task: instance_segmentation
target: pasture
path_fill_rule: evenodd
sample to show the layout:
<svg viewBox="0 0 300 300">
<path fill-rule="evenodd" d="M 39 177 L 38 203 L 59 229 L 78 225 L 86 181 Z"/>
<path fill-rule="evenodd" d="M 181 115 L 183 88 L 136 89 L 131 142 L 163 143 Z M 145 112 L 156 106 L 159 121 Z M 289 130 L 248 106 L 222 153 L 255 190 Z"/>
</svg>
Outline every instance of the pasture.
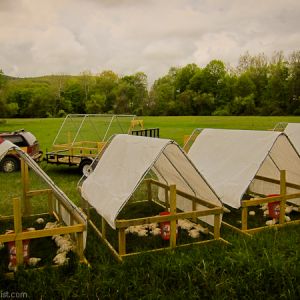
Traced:
<svg viewBox="0 0 300 300">
<path fill-rule="evenodd" d="M 86 255 L 91 267 L 74 263 L 60 268 L 46 268 L 40 271 L 32 270 L 27 271 L 21 270 L 17 273 L 14 280 L 7 280 L 0 273 L 0 294 L 7 291 L 25 293 L 28 298 L 53 299 L 81 298 L 94 299 L 211 299 L 300 299 L 300 253 L 299 249 L 300 237 L 300 228 L 296 226 L 290 226 L 277 230 L 270 230 L 259 233 L 250 239 L 223 228 L 223 237 L 232 243 L 226 246 L 218 243 L 205 246 L 196 246 L 153 254 L 149 253 L 126 259 L 123 264 L 118 264 L 90 228 L 87 245 Z M 190 134 L 196 128 L 218 128 L 255 129 L 264 130 L 271 129 L 279 122 L 300 122 L 300 117 L 143 117 L 146 128 L 160 127 L 161 138 L 171 138 L 183 146 L 183 136 Z M 8 119 L 6 123 L 0 125 L 0 131 L 23 129 L 33 132 L 38 139 L 43 151 L 49 150 L 63 119 Z M 76 168 L 51 165 L 41 162 L 41 166 L 53 180 L 69 197 L 74 203 L 79 204 L 80 200 L 76 187 L 77 183 L 81 176 Z M 14 174 L 0 174 L 0 190 L 12 195 L 16 192 L 20 175 Z M 9 205 L 9 199 L 4 199 L 0 194 L 0 214 L 3 214 Z"/>
</svg>

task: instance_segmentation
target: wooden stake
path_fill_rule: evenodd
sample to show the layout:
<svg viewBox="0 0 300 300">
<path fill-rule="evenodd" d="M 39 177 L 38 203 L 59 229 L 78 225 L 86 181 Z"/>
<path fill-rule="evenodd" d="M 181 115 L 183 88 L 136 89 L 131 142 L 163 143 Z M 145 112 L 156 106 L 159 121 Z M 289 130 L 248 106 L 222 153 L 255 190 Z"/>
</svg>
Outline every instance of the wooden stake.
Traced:
<svg viewBox="0 0 300 300">
<path fill-rule="evenodd" d="M 22 224 L 21 202 L 19 198 L 15 198 L 13 199 L 14 219 L 14 232 L 17 234 L 22 233 Z M 17 240 L 15 241 L 16 253 L 16 257 L 17 265 L 19 265 L 23 264 L 23 245 L 22 240 Z"/>
<path fill-rule="evenodd" d="M 280 173 L 280 194 L 281 198 L 280 205 L 280 210 L 279 223 L 282 224 L 285 222 L 285 217 L 286 199 L 286 172 L 285 170 L 281 170 Z"/>
<path fill-rule="evenodd" d="M 242 205 L 242 230 L 247 230 L 247 223 L 248 211 L 248 207 L 245 206 L 244 208 Z"/>
<path fill-rule="evenodd" d="M 170 185 L 170 214 L 172 215 L 176 215 L 176 185 Z M 176 219 L 170 221 L 170 246 L 171 248 L 175 248 L 176 246 L 176 229 L 177 231 L 176 224 Z"/>
<path fill-rule="evenodd" d="M 220 219 L 221 221 L 220 216 L 220 214 L 216 214 L 215 216 L 214 214 L 214 237 L 215 239 L 219 239 L 220 237 L 220 222 L 221 224 Z"/>
<path fill-rule="evenodd" d="M 48 193 L 48 211 L 51 216 L 53 212 L 53 194 L 52 190 L 49 190 Z"/>
<path fill-rule="evenodd" d="M 76 235 L 77 245 L 77 253 L 79 257 L 80 261 L 83 261 L 84 257 L 83 251 L 84 253 L 83 238 L 83 234 L 82 232 L 78 232 Z"/>
<path fill-rule="evenodd" d="M 119 248 L 119 255 L 123 255 L 126 254 L 126 239 L 125 228 L 120 228 L 118 232 Z"/>
<path fill-rule="evenodd" d="M 31 211 L 31 206 L 28 196 L 27 198 L 27 193 L 29 190 L 29 177 L 28 166 L 25 162 L 24 159 L 21 158 L 21 171 L 22 183 L 23 197 L 24 211 L 24 215 L 30 215 Z"/>
<path fill-rule="evenodd" d="M 169 203 L 169 197 L 168 190 L 169 189 L 165 188 L 165 205 L 167 210 L 168 210 L 170 206 Z"/>
</svg>

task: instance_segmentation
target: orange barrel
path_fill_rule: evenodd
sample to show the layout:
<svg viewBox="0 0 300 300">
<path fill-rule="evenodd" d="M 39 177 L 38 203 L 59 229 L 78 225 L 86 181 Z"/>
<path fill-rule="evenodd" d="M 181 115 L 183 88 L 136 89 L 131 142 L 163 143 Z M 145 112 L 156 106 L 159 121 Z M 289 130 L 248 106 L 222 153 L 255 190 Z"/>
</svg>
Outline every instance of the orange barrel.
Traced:
<svg viewBox="0 0 300 300">
<path fill-rule="evenodd" d="M 278 219 L 280 214 L 280 201 L 276 201 L 274 202 L 270 202 L 268 203 L 269 215 L 271 218 Z M 271 195 L 267 195 L 267 197 L 271 197 L 280 196 L 279 194 L 269 194 Z"/>
</svg>

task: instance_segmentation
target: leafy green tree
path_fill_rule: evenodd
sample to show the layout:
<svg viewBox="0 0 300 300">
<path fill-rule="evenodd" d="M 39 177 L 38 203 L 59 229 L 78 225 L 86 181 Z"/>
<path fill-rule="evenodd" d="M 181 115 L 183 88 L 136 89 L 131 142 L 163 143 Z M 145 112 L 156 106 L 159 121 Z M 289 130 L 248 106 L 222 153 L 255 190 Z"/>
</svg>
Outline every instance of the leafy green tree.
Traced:
<svg viewBox="0 0 300 300">
<path fill-rule="evenodd" d="M 102 94 L 94 94 L 89 98 L 91 99 L 86 102 L 86 112 L 92 114 L 94 114 L 103 113 L 105 108 L 106 96 Z"/>
<path fill-rule="evenodd" d="M 288 88 L 288 92 L 289 104 L 288 113 L 293 114 L 300 115 L 300 51 L 295 51 L 290 55 L 288 63 L 289 75 L 287 80 Z"/>
<path fill-rule="evenodd" d="M 201 93 L 196 93 L 193 98 L 193 102 L 194 114 L 197 115 L 211 115 L 212 113 L 215 109 L 215 99 L 213 95 L 209 93 L 205 93 L 199 94 Z"/>
<path fill-rule="evenodd" d="M 250 94 L 250 95 L 243 97 L 239 96 L 235 97 L 235 98 L 231 104 L 230 110 L 233 115 L 251 115 L 255 114 L 256 110 L 256 108 L 254 98 L 254 94 Z"/>
<path fill-rule="evenodd" d="M 287 114 L 288 108 L 288 82 L 287 84 L 288 76 L 288 69 L 287 64 L 283 59 L 274 64 L 269 65 L 268 80 L 265 90 L 264 97 L 264 101 L 262 104 L 262 112 L 267 115 L 282 115 Z"/>
<path fill-rule="evenodd" d="M 111 71 L 107 70 L 102 72 L 97 76 L 96 77 L 96 81 L 93 92 L 96 93 L 100 94 L 105 95 L 105 105 L 103 109 L 103 112 L 108 112 L 112 111 L 116 101 L 116 90 L 118 85 L 119 79 L 118 75 Z"/>
<path fill-rule="evenodd" d="M 251 94 L 255 94 L 256 92 L 256 86 L 252 80 L 250 75 L 249 72 L 245 71 L 247 72 L 241 74 L 237 79 L 234 86 L 234 91 L 236 96 L 239 97 L 245 97 Z"/>
<path fill-rule="evenodd" d="M 119 81 L 118 87 L 116 89 L 116 98 L 115 109 L 116 113 L 121 113 L 142 114 L 143 108 L 145 103 L 148 96 L 147 87 L 147 78 L 145 74 L 141 72 L 135 73 L 137 74 L 122 77 Z"/>
<path fill-rule="evenodd" d="M 85 113 L 85 104 L 84 100 L 85 98 L 84 94 L 84 90 L 80 82 L 77 78 L 71 78 L 66 82 L 64 90 L 62 94 L 62 96 L 65 100 L 67 102 L 71 103 L 72 107 L 72 112 L 75 113 Z"/>
<path fill-rule="evenodd" d="M 175 90 L 179 93 L 183 93 L 185 90 L 190 89 L 190 82 L 191 80 L 200 69 L 199 68 L 196 64 L 189 64 L 185 66 L 185 67 L 177 69 L 175 73 L 175 80 L 174 84 L 175 86 Z"/>
<path fill-rule="evenodd" d="M 171 69 L 168 74 L 159 79 L 155 81 L 150 91 L 149 100 L 149 108 L 151 112 L 151 114 L 156 115 L 168 115 L 169 111 L 168 111 L 171 106 L 174 107 L 175 103 L 176 91 L 174 83 L 174 78 Z M 170 102 L 173 101 L 172 105 Z"/>
</svg>

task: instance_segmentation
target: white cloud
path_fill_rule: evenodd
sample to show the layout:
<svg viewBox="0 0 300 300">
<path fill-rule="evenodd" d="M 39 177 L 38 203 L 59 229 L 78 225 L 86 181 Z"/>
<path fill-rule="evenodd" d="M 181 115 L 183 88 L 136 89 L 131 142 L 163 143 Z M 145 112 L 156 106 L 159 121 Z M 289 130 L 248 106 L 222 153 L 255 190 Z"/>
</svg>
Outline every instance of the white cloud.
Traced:
<svg viewBox="0 0 300 300">
<path fill-rule="evenodd" d="M 203 67 L 212 59 L 220 59 L 227 63 L 235 64 L 241 55 L 248 51 L 252 54 L 264 52 L 269 56 L 275 51 L 283 50 L 287 54 L 294 50 L 299 50 L 300 2 L 295 0 L 255 0 L 251 1 L 229 0 L 173 0 L 167 1 L 149 0 L 32 0 L 0 0 L 0 66 L 6 74 L 17 76 L 34 76 L 57 73 L 78 74 L 84 70 L 90 70 L 95 73 L 108 69 L 122 75 L 142 71 L 146 73 L 151 82 L 161 76 L 165 75 L 171 66 L 182 66 L 188 63 L 196 63 Z"/>
</svg>

